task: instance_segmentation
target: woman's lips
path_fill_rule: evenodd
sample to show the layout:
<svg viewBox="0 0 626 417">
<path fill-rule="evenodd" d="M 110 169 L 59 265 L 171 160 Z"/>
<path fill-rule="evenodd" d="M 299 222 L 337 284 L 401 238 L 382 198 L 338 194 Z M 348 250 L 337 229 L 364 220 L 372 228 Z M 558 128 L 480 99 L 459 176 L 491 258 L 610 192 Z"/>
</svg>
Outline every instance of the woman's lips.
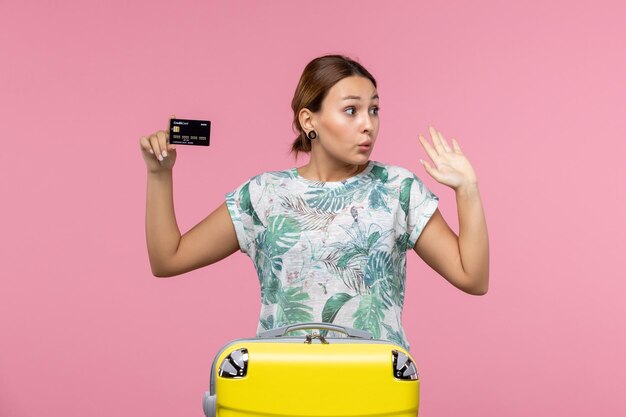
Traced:
<svg viewBox="0 0 626 417">
<path fill-rule="evenodd" d="M 364 152 L 366 152 L 370 150 L 371 148 L 371 143 L 365 143 L 363 144 L 359 144 L 358 147 L 359 151 Z"/>
</svg>

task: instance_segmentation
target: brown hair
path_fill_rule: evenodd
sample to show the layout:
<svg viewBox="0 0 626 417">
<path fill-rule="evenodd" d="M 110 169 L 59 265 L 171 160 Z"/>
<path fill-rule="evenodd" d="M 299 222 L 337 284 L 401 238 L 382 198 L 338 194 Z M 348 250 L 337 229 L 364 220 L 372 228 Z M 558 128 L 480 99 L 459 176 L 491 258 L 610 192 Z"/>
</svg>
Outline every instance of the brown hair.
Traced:
<svg viewBox="0 0 626 417">
<path fill-rule="evenodd" d="M 313 59 L 308 63 L 302 74 L 295 91 L 291 106 L 294 113 L 293 122 L 294 133 L 299 133 L 292 145 L 291 152 L 295 153 L 296 159 L 299 152 L 311 152 L 311 141 L 306 135 L 299 122 L 299 113 L 304 107 L 315 113 L 321 109 L 322 102 L 331 88 L 342 79 L 354 75 L 366 77 L 376 86 L 376 80 L 361 64 L 347 57 L 340 55 L 327 55 Z"/>
</svg>

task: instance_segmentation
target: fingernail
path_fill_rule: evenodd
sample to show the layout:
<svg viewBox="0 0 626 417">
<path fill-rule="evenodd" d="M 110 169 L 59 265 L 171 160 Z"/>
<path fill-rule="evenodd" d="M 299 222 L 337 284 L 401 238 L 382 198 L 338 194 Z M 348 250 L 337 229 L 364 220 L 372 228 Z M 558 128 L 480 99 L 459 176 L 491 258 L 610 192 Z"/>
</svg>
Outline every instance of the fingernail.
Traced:
<svg viewBox="0 0 626 417">
<path fill-rule="evenodd" d="M 151 149 L 149 149 L 149 152 L 152 154 L 154 154 L 154 151 Z"/>
<path fill-rule="evenodd" d="M 168 151 L 164 150 L 163 149 L 162 154 L 163 157 L 167 157 L 167 152 Z"/>
<path fill-rule="evenodd" d="M 424 161 L 421 159 L 418 161 L 423 165 L 424 165 Z"/>
<path fill-rule="evenodd" d="M 163 157 L 160 155 L 158 155 L 157 158 L 160 162 L 161 161 L 163 160 Z"/>
</svg>

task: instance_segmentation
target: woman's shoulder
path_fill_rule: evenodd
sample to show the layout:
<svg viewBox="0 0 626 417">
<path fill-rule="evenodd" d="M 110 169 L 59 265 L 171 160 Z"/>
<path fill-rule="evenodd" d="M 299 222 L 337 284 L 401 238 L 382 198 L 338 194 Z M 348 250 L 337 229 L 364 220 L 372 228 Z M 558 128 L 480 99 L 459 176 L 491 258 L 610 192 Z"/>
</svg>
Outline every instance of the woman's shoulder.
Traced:
<svg viewBox="0 0 626 417">
<path fill-rule="evenodd" d="M 383 172 L 385 177 L 389 179 L 389 180 L 393 179 L 401 181 L 406 178 L 417 178 L 415 173 L 409 169 L 402 166 L 389 164 L 383 162 L 375 161 L 371 161 L 373 165 L 372 171 L 373 171 L 375 175 L 379 172 Z"/>
<path fill-rule="evenodd" d="M 259 173 L 253 176 L 245 182 L 251 185 L 260 186 L 271 184 L 279 185 L 294 179 L 298 176 L 294 172 L 294 168 L 288 168 L 290 169 L 276 170 L 272 170 Z"/>
</svg>

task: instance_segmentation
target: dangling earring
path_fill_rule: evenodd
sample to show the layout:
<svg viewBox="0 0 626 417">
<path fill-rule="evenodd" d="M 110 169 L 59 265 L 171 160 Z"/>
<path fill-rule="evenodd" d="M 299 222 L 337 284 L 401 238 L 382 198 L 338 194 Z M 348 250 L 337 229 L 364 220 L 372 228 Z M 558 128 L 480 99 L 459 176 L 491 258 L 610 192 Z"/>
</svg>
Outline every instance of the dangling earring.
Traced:
<svg viewBox="0 0 626 417">
<path fill-rule="evenodd" d="M 313 140 L 317 138 L 317 134 L 314 130 L 307 132 L 307 137 L 311 140 Z"/>
</svg>

